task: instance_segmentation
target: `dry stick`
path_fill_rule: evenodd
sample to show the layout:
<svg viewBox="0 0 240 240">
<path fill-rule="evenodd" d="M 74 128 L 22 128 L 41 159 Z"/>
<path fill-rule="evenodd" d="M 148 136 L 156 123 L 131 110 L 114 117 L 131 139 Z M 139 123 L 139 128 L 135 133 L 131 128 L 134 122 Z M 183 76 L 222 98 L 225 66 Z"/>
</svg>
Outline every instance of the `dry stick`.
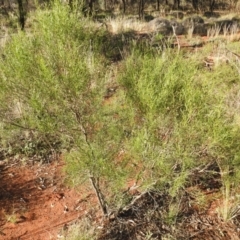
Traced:
<svg viewBox="0 0 240 240">
<path fill-rule="evenodd" d="M 36 129 L 23 126 L 19 124 L 15 123 L 11 121 L 7 121 L 3 120 L 2 122 L 8 124 L 9 124 L 16 127 L 27 130 L 32 131 L 36 131 Z"/>
<path fill-rule="evenodd" d="M 180 48 L 181 48 L 180 44 L 179 39 L 176 34 L 175 27 L 176 26 L 172 25 L 173 32 L 173 36 L 176 38 L 178 46 L 178 54 L 180 52 Z"/>
<path fill-rule="evenodd" d="M 127 211 L 135 204 L 138 199 L 140 199 L 145 195 L 149 193 L 149 187 L 148 189 L 144 191 L 139 195 L 134 198 L 131 202 L 131 203 L 126 206 L 121 210 L 126 211 Z M 151 186 L 152 187 L 154 187 L 157 183 L 157 181 L 156 181 L 152 183 Z"/>
<path fill-rule="evenodd" d="M 240 65 L 240 55 L 234 52 L 233 52 L 230 50 L 226 48 L 226 50 L 234 56 L 235 56 L 235 58 L 237 62 L 238 63 L 234 63 L 232 60 L 233 65 L 234 64 L 240 74 L 240 67 L 237 65 Z M 227 58 L 228 61 L 231 62 L 230 59 Z"/>
<path fill-rule="evenodd" d="M 132 200 L 133 201 L 121 210 L 126 211 L 127 211 L 135 204 L 138 199 L 140 199 L 145 195 L 149 193 L 149 191 L 147 190 L 143 192 Z"/>
<path fill-rule="evenodd" d="M 226 50 L 235 56 L 239 59 L 240 57 L 240 55 L 236 53 L 235 53 L 230 50 L 226 48 Z"/>
<path fill-rule="evenodd" d="M 99 187 L 99 185 L 98 181 L 95 177 L 91 176 L 89 176 L 89 178 L 94 189 L 98 199 L 99 204 L 101 208 L 103 215 L 106 216 L 108 215 L 107 205 L 103 195 Z"/>
</svg>

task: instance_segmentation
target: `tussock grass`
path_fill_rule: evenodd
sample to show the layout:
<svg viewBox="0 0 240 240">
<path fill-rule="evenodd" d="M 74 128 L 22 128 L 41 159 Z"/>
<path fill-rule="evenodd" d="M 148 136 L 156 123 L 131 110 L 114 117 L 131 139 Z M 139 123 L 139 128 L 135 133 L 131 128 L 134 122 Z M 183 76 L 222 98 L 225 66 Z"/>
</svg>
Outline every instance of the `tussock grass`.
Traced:
<svg viewBox="0 0 240 240">
<path fill-rule="evenodd" d="M 120 17 L 116 18 L 108 18 L 105 23 L 109 31 L 114 34 L 118 34 L 123 32 L 132 31 L 139 32 L 146 31 L 147 23 L 134 18 Z"/>
<path fill-rule="evenodd" d="M 96 236 L 96 230 L 94 226 L 92 226 L 92 224 L 89 219 L 85 217 L 85 218 L 82 219 L 75 223 L 70 225 L 66 231 L 62 230 L 62 234 L 61 232 L 60 235 L 65 237 L 63 238 L 66 240 L 92 240 L 97 239 Z"/>
</svg>

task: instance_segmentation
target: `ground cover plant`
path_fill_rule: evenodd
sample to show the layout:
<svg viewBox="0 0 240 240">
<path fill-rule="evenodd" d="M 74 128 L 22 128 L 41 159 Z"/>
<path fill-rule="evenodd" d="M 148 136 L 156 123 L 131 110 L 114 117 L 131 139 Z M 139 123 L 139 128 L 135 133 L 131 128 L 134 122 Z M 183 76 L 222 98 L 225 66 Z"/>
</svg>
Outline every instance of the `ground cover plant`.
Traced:
<svg viewBox="0 0 240 240">
<path fill-rule="evenodd" d="M 38 10 L 33 16 L 31 30 L 15 34 L 1 50 L 0 71 L 1 158 L 18 155 L 20 157 L 48 156 L 53 153 L 61 154 L 66 164 L 67 184 L 75 188 L 80 184 L 89 184 L 95 192 L 104 221 L 103 230 L 92 238 L 107 239 L 161 239 L 165 237 L 172 239 L 189 239 L 193 233 L 197 236 L 207 228 L 191 230 L 183 235 L 182 230 L 190 225 L 189 220 L 195 221 L 199 214 L 207 214 L 211 204 L 217 197 L 222 200 L 215 212 L 216 228 L 222 227 L 226 238 L 231 235 L 226 226 L 236 229 L 239 224 L 239 167 L 240 161 L 239 136 L 239 60 L 235 43 L 230 43 L 208 46 L 196 53 L 173 48 L 167 42 L 160 41 L 153 46 L 139 34 L 132 32 L 113 34 L 103 25 L 83 16 L 81 12 L 72 10 L 69 5 L 54 2 L 48 9 Z M 228 60 L 215 62 L 209 67 L 204 63 L 205 55 L 210 53 L 218 56 L 223 54 Z M 208 193 L 212 193 L 212 199 L 208 199 Z M 84 234 L 89 238 L 91 233 Z M 216 232 L 216 236 L 222 233 Z"/>
</svg>

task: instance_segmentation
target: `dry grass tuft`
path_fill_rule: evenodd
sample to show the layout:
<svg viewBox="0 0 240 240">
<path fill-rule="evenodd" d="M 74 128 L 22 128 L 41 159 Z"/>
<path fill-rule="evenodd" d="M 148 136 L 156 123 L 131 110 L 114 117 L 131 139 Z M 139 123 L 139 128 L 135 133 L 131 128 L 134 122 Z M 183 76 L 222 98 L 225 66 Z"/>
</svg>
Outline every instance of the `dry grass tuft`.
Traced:
<svg viewBox="0 0 240 240">
<path fill-rule="evenodd" d="M 119 17 L 119 18 L 112 19 L 114 18 L 108 18 L 105 23 L 106 24 L 108 29 L 111 33 L 116 34 L 123 32 L 131 31 L 140 32 L 144 31 L 146 29 L 147 23 L 133 18 Z"/>
</svg>

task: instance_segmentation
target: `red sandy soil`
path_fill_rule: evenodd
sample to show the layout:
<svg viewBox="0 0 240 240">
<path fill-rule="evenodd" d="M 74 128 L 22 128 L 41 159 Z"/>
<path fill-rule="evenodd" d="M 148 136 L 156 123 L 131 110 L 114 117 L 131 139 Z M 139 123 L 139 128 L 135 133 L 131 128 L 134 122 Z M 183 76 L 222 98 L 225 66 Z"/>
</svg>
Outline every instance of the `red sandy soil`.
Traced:
<svg viewBox="0 0 240 240">
<path fill-rule="evenodd" d="M 61 239 L 59 235 L 61 230 L 78 219 L 89 214 L 89 209 L 93 209 L 97 205 L 94 196 L 91 191 L 79 191 L 68 188 L 63 183 L 65 178 L 62 169 L 64 165 L 62 159 L 48 164 L 36 164 L 32 166 L 24 166 L 20 163 L 16 164 L 5 163 L 0 167 L 0 240 L 38 240 Z"/>
</svg>

